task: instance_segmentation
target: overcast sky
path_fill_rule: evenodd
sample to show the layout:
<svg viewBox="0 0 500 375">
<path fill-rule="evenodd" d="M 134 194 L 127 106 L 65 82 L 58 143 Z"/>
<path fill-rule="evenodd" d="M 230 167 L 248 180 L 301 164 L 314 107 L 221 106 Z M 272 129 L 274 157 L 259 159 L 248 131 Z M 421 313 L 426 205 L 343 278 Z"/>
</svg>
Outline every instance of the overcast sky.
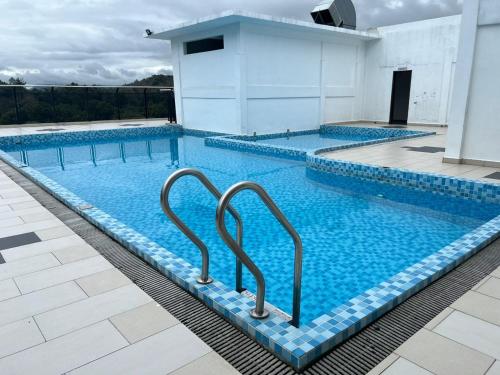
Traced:
<svg viewBox="0 0 500 375">
<path fill-rule="evenodd" d="M 232 9 L 248 10 L 259 13 L 305 20 L 310 20 L 309 12 L 320 0 L 0 0 L 0 79 L 4 81 L 12 76 L 22 76 L 29 83 L 65 83 L 74 82 L 92 84 L 121 84 L 159 72 L 167 72 L 170 68 L 170 48 L 168 42 L 143 39 L 144 29 L 149 28 L 157 32 L 182 22 Z M 461 12 L 462 0 L 354 0 L 357 12 L 359 29 L 457 14 Z"/>
</svg>

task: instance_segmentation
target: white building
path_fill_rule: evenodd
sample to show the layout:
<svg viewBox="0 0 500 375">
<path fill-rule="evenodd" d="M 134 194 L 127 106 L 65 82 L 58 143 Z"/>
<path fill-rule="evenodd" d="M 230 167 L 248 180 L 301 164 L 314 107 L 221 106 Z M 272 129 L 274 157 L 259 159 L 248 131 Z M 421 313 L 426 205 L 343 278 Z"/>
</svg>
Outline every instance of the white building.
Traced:
<svg viewBox="0 0 500 375">
<path fill-rule="evenodd" d="M 177 117 L 179 123 L 189 128 L 237 134 L 270 133 L 318 128 L 323 123 L 335 123 L 363 121 L 437 125 L 445 126 L 458 115 L 451 107 L 462 15 L 410 23 L 363 31 L 356 31 L 293 20 L 277 18 L 232 10 L 215 17 L 209 17 L 190 22 L 151 36 L 153 38 L 170 40 L 172 48 Z M 450 159 L 500 160 L 500 150 L 493 151 L 493 158 L 486 153 L 468 158 L 468 141 L 459 147 L 464 153 L 454 151 L 448 155 Z M 454 140 L 466 134 L 467 122 L 463 115 L 462 135 L 450 130 Z M 479 7 L 479 3 L 492 3 L 497 0 L 472 0 Z M 460 79 L 458 91 L 463 92 L 463 83 Z M 493 135 L 500 140 L 497 126 Z M 469 20 L 473 16 L 466 14 L 463 20 Z M 488 23 L 497 22 L 490 16 Z M 460 102 L 458 94 L 453 100 Z M 498 9 L 499 5 L 488 5 Z"/>
</svg>

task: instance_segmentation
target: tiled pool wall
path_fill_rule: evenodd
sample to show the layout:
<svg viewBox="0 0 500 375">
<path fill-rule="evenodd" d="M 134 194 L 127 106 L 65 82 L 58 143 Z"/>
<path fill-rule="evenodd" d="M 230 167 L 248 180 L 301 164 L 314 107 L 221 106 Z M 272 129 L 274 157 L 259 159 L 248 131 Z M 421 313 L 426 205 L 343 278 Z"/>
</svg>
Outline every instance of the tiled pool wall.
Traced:
<svg viewBox="0 0 500 375">
<path fill-rule="evenodd" d="M 443 275 L 499 237 L 500 231 L 500 216 L 490 221 L 437 252 L 386 281 L 299 328 L 293 327 L 280 316 L 273 313 L 266 320 L 253 320 L 247 312 L 254 307 L 254 302 L 218 281 L 208 285 L 201 285 L 195 282 L 200 270 L 97 208 L 91 205 L 33 168 L 25 166 L 1 150 L 1 158 L 124 246 L 219 313 L 280 358 L 297 369 L 302 369 L 406 299 Z M 412 175 L 407 171 L 376 169 L 362 165 L 325 159 L 311 153 L 307 161 L 309 170 L 326 183 L 333 172 L 368 178 L 373 174 L 377 180 L 402 185 L 408 184 L 423 190 L 441 193 L 451 191 L 455 195 L 486 202 L 500 203 L 499 186 L 423 174 Z M 191 134 L 205 137 L 214 135 L 210 132 L 183 130 L 178 127 L 160 127 L 162 128 L 118 129 L 117 133 L 126 132 L 127 136 L 172 135 Z M 93 132 L 75 132 L 51 135 L 47 139 L 56 142 L 92 140 Z M 0 148 L 9 144 L 32 144 L 38 140 L 33 137 L 49 136 L 44 134 L 7 140 L 8 137 L 0 137 Z M 104 139 L 103 135 L 97 134 L 97 139 Z M 112 137 L 123 136 L 114 132 Z"/>
<path fill-rule="evenodd" d="M 306 161 L 308 150 L 291 147 L 262 144 L 257 142 L 263 140 L 317 134 L 335 134 L 344 136 L 353 135 L 360 135 L 373 137 L 377 139 L 358 142 L 352 144 L 340 145 L 324 148 L 316 149 L 315 152 L 326 152 L 344 149 L 359 147 L 381 143 L 426 136 L 435 134 L 434 132 L 430 132 L 401 129 L 367 128 L 350 126 L 330 125 L 323 125 L 317 130 L 310 130 L 247 136 L 249 135 L 235 135 L 212 137 L 205 138 L 205 145 L 213 147 L 217 147 L 229 149 L 242 152 L 246 152 L 294 160 Z"/>
</svg>

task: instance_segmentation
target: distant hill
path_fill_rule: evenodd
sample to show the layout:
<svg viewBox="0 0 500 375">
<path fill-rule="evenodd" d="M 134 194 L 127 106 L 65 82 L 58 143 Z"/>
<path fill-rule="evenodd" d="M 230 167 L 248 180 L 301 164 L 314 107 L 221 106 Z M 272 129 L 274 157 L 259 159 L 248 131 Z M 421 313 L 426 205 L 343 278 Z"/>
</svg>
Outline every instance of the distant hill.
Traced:
<svg viewBox="0 0 500 375">
<path fill-rule="evenodd" d="M 129 86 L 164 86 L 173 87 L 174 85 L 173 80 L 173 76 L 169 75 L 160 74 L 156 74 L 149 77 L 126 84 L 124 85 Z"/>
</svg>

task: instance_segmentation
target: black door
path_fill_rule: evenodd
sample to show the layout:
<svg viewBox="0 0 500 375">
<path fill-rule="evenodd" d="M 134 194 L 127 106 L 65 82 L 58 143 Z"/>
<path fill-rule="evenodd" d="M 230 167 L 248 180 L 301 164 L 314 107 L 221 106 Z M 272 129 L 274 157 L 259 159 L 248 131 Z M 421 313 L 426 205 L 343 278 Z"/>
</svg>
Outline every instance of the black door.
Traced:
<svg viewBox="0 0 500 375">
<path fill-rule="evenodd" d="M 391 104 L 390 119 L 390 124 L 399 124 L 406 125 L 408 120 L 408 116 L 411 84 L 412 71 L 408 70 L 409 71 L 395 71 L 393 74 L 393 80 Z"/>
</svg>

